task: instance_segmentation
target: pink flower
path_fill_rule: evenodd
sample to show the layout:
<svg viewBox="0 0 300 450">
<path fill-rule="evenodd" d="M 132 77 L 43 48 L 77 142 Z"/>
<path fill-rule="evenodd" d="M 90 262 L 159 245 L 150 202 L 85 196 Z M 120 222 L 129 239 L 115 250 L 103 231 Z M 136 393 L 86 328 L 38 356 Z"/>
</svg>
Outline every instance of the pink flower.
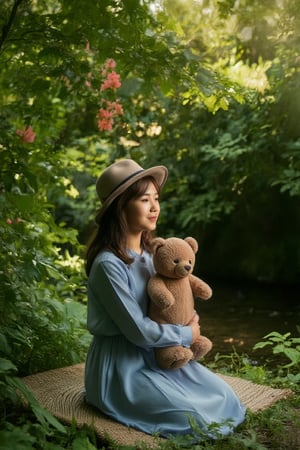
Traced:
<svg viewBox="0 0 300 450">
<path fill-rule="evenodd" d="M 100 108 L 98 112 L 98 118 L 101 120 L 98 120 L 98 127 L 99 131 L 108 130 L 112 130 L 113 122 L 114 124 L 113 117 L 113 112 L 103 108 Z"/>
<path fill-rule="evenodd" d="M 98 121 L 98 127 L 99 131 L 103 131 L 105 130 L 109 131 L 113 129 L 112 128 L 114 122 L 112 118 L 105 118 Z"/>
<path fill-rule="evenodd" d="M 114 59 L 110 58 L 106 60 L 104 64 L 104 67 L 108 69 L 114 69 L 116 67 L 116 63 Z"/>
<path fill-rule="evenodd" d="M 108 109 L 114 113 L 114 115 L 123 115 L 124 113 L 122 106 L 118 101 L 113 102 L 107 101 L 107 105 Z"/>
<path fill-rule="evenodd" d="M 100 131 L 107 130 L 112 130 L 114 122 L 114 117 L 124 114 L 122 106 L 118 100 L 113 101 L 107 100 L 107 97 L 111 97 L 111 92 L 109 92 L 107 96 L 104 92 L 100 101 L 101 108 L 98 111 L 97 117 L 98 121 L 98 128 Z M 100 87 L 100 92 L 110 89 L 114 91 L 121 87 L 120 75 L 114 70 L 116 66 L 116 62 L 112 58 L 108 58 L 104 63 L 102 67 L 102 83 Z"/>
<path fill-rule="evenodd" d="M 98 117 L 101 119 L 109 119 L 113 117 L 113 112 L 110 111 L 106 109 L 102 108 L 100 108 L 98 112 Z"/>
<path fill-rule="evenodd" d="M 116 61 L 111 58 L 110 58 L 106 60 L 102 67 L 102 77 L 106 77 L 107 74 L 109 70 L 113 70 L 116 66 Z"/>
<path fill-rule="evenodd" d="M 8 217 L 6 221 L 8 225 L 12 225 L 15 221 L 16 224 L 22 223 L 20 222 L 24 222 L 22 218 L 18 217 L 14 219 L 9 218 Z"/>
<path fill-rule="evenodd" d="M 17 129 L 15 133 L 21 137 L 22 137 L 23 142 L 26 143 L 33 143 L 35 139 L 35 134 L 33 131 L 32 126 L 28 126 L 23 130 Z"/>
<path fill-rule="evenodd" d="M 100 90 L 102 91 L 108 89 L 118 89 L 121 85 L 120 79 L 120 75 L 114 71 L 113 71 L 109 73 L 108 72 L 107 77 L 102 84 Z"/>
</svg>

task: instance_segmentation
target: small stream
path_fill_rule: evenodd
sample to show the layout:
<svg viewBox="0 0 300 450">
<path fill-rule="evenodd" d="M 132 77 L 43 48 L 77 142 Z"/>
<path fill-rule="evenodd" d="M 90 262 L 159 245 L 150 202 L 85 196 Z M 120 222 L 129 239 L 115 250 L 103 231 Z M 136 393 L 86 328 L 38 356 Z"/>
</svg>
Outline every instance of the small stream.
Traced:
<svg viewBox="0 0 300 450">
<path fill-rule="evenodd" d="M 293 337 L 300 337 L 296 327 L 300 324 L 300 311 L 299 292 L 295 289 L 280 287 L 236 285 L 232 286 L 210 283 L 214 293 L 212 298 L 208 301 L 196 300 L 196 309 L 200 315 L 201 333 L 211 339 L 213 343 L 213 349 L 205 359 L 211 359 L 216 353 L 229 354 L 235 349 L 239 354 L 244 353 L 258 360 L 257 351 L 253 351 L 253 346 L 269 333 L 273 331 L 284 333 L 291 332 Z M 270 355 L 270 350 L 267 346 L 267 350 Z"/>
</svg>

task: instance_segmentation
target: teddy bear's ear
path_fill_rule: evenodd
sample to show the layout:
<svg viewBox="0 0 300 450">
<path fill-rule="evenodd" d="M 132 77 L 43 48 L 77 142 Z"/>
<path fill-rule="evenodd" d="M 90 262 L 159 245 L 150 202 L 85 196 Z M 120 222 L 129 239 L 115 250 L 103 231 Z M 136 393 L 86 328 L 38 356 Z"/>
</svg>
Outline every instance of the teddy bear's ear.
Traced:
<svg viewBox="0 0 300 450">
<path fill-rule="evenodd" d="M 165 241 L 166 240 L 160 237 L 156 237 L 158 238 L 155 238 L 151 241 L 150 246 L 151 253 L 156 253 L 157 249 L 162 246 L 164 245 Z"/>
<path fill-rule="evenodd" d="M 195 238 L 191 237 L 186 237 L 184 240 L 190 245 L 194 253 L 196 254 L 198 250 L 198 244 Z"/>
</svg>

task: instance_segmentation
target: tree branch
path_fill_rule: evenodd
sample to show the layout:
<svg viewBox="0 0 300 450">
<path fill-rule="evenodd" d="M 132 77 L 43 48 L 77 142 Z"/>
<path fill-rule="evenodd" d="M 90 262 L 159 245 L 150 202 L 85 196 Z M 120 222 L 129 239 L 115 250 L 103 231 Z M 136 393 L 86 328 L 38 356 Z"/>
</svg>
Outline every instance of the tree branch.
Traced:
<svg viewBox="0 0 300 450">
<path fill-rule="evenodd" d="M 15 0 L 14 4 L 11 11 L 9 18 L 6 24 L 3 25 L 2 29 L 2 33 L 0 39 L 0 53 L 3 45 L 8 36 L 10 30 L 14 21 L 15 17 L 17 13 L 18 8 L 20 5 L 24 0 Z"/>
</svg>

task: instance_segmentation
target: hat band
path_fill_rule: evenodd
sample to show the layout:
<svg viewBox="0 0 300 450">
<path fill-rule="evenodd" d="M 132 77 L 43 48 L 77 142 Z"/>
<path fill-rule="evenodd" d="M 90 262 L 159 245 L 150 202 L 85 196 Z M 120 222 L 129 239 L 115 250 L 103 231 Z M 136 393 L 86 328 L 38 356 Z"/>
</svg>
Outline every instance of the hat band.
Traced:
<svg viewBox="0 0 300 450">
<path fill-rule="evenodd" d="M 127 177 L 112 190 L 109 194 L 109 195 L 104 198 L 103 201 L 106 201 L 115 191 L 129 180 L 135 176 L 141 173 L 142 172 L 144 172 L 144 169 L 138 170 L 140 171 L 135 172 Z"/>
</svg>

